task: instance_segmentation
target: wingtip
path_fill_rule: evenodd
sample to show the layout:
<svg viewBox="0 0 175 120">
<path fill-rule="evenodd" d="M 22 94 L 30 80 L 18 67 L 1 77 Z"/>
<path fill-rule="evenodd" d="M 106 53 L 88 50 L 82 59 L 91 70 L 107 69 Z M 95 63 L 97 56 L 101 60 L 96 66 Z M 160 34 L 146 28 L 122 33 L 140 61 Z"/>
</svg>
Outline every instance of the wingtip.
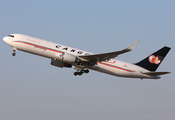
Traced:
<svg viewBox="0 0 175 120">
<path fill-rule="evenodd" d="M 138 41 L 135 41 L 132 45 L 127 48 L 129 50 L 133 50 L 140 40 L 136 40 Z"/>
</svg>

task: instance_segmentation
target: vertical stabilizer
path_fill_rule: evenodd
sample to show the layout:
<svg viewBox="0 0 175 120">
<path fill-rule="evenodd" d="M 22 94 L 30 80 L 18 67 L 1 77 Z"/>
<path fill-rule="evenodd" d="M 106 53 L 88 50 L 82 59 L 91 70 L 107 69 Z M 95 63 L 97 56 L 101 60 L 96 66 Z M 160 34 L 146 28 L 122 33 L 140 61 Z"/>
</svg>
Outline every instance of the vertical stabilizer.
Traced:
<svg viewBox="0 0 175 120">
<path fill-rule="evenodd" d="M 165 46 L 165 47 L 162 48 L 149 56 L 141 61 L 135 64 L 146 69 L 150 71 L 156 71 L 156 70 L 159 66 L 167 54 L 171 48 Z"/>
</svg>

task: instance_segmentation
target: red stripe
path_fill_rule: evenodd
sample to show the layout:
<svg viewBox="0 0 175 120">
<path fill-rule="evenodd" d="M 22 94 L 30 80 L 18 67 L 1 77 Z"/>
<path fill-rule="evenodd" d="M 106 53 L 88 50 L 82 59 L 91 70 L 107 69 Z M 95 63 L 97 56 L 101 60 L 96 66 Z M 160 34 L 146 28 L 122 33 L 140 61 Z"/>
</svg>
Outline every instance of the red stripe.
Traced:
<svg viewBox="0 0 175 120">
<path fill-rule="evenodd" d="M 46 49 L 54 52 L 63 53 L 63 52 L 58 51 L 51 49 L 47 48 L 49 49 Z"/>
<path fill-rule="evenodd" d="M 115 66 L 114 66 L 107 64 L 99 62 L 96 63 L 104 65 L 115 68 L 129 72 L 136 72 L 134 71 L 133 71 L 125 69 Z"/>
<path fill-rule="evenodd" d="M 22 43 L 33 46 L 35 45 L 29 43 L 23 42 Z"/>
<path fill-rule="evenodd" d="M 35 45 L 34 47 L 41 48 L 41 49 L 45 49 L 46 51 L 47 48 Z"/>
<path fill-rule="evenodd" d="M 64 52 L 62 52 L 48 48 L 36 45 L 30 43 L 18 41 L 16 41 L 14 42 L 22 43 L 33 46 L 39 48 L 52 51 L 55 52 L 62 53 Z"/>
</svg>

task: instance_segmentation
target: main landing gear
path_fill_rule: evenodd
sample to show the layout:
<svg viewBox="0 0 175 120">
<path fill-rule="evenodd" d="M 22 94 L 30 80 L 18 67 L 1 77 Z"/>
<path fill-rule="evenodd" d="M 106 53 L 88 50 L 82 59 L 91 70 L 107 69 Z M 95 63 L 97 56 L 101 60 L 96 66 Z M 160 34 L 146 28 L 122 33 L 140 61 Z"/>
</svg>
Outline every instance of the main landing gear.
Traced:
<svg viewBox="0 0 175 120">
<path fill-rule="evenodd" d="M 75 72 L 74 73 L 75 76 L 80 75 L 80 76 L 84 73 L 89 73 L 89 72 L 88 68 L 87 70 L 82 69 L 84 70 L 82 70 Z"/>
<path fill-rule="evenodd" d="M 16 52 L 16 48 L 14 47 L 12 48 L 13 50 L 12 56 L 15 56 L 16 55 L 15 50 Z"/>
</svg>

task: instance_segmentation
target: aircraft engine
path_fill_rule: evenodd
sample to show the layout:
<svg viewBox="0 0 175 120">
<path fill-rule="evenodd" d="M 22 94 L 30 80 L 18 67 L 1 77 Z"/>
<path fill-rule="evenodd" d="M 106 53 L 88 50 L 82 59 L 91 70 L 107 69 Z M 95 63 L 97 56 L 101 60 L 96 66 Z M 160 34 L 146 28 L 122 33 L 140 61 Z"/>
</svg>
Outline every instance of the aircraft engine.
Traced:
<svg viewBox="0 0 175 120">
<path fill-rule="evenodd" d="M 60 68 L 66 67 L 71 68 L 72 66 L 73 65 L 69 64 L 56 60 L 51 59 L 51 65 L 58 67 L 62 67 Z"/>
<path fill-rule="evenodd" d="M 75 56 L 67 53 L 62 53 L 64 54 L 57 54 L 55 55 L 56 59 L 67 63 L 77 63 L 81 61 Z"/>
</svg>

